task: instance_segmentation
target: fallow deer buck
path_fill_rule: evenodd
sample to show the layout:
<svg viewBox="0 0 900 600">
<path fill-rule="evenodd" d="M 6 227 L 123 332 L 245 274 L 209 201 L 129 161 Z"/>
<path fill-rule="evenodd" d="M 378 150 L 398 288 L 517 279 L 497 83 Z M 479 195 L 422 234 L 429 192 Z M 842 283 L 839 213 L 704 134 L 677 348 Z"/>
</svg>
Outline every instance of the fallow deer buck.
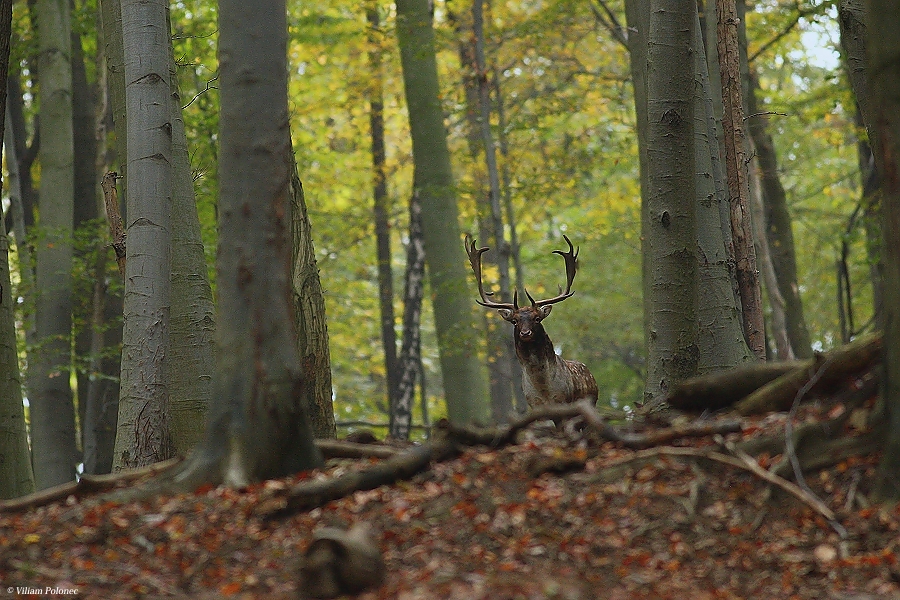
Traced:
<svg viewBox="0 0 900 600">
<path fill-rule="evenodd" d="M 553 305 L 574 295 L 571 288 L 576 272 L 578 251 L 574 249 L 568 237 L 563 235 L 569 247 L 567 252 L 556 250 L 565 260 L 567 279 L 565 291 L 560 287 L 558 296 L 546 299 L 535 301 L 525 289 L 525 294 L 531 302 L 530 306 L 518 307 L 518 290 L 514 291 L 513 304 L 493 302 L 489 298 L 493 293 L 484 291 L 481 270 L 481 255 L 490 248 L 477 248 L 475 240 L 467 236 L 465 242 L 465 249 L 477 280 L 480 297 L 476 302 L 484 307 L 496 309 L 503 318 L 514 325 L 514 339 L 516 354 L 523 369 L 523 387 L 527 403 L 532 409 L 542 405 L 558 403 L 570 403 L 588 398 L 594 405 L 598 398 L 598 388 L 594 378 L 586 366 L 579 362 L 563 359 L 555 353 L 554 347 L 541 322 L 550 314 Z"/>
</svg>

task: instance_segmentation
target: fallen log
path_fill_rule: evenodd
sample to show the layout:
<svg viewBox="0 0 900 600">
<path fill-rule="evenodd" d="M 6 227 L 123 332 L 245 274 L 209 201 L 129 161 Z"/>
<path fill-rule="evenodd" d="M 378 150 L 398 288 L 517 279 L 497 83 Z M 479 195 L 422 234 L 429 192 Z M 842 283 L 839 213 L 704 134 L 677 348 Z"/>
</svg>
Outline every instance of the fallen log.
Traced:
<svg viewBox="0 0 900 600">
<path fill-rule="evenodd" d="M 806 361 L 784 361 L 782 362 L 754 362 L 724 371 L 720 371 L 692 378 L 675 384 L 665 401 L 673 408 L 690 411 L 717 410 L 731 406 L 766 384 L 796 369 L 808 366 Z"/>
<path fill-rule="evenodd" d="M 883 348 L 883 339 L 880 333 L 860 337 L 848 344 L 819 355 L 810 360 L 803 361 L 803 365 L 768 383 L 750 394 L 735 405 L 736 411 L 743 416 L 790 409 L 799 391 L 815 376 L 816 380 L 807 392 L 816 392 L 852 376 L 862 373 L 872 368 L 880 362 Z"/>
</svg>

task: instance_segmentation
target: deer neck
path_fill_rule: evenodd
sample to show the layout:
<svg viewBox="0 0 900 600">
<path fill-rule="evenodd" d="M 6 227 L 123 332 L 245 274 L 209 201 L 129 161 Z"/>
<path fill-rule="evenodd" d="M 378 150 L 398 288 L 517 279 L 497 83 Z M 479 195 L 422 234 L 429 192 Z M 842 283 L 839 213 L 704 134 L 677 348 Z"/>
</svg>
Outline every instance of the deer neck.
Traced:
<svg viewBox="0 0 900 600">
<path fill-rule="evenodd" d="M 523 340 L 516 331 L 515 347 L 517 356 L 525 369 L 530 373 L 547 372 L 556 362 L 556 356 L 552 342 L 541 324 L 537 324 L 533 329 L 533 334 L 530 340 Z"/>
</svg>

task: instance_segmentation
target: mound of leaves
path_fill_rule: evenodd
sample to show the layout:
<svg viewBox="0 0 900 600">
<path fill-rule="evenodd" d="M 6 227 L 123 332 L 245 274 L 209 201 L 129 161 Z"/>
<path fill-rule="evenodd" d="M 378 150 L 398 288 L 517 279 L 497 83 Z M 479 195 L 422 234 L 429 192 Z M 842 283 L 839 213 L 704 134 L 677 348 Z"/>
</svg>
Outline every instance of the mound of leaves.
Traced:
<svg viewBox="0 0 900 600">
<path fill-rule="evenodd" d="M 367 524 L 386 565 L 382 584 L 357 596 L 366 599 L 473 599 L 778 598 L 900 598 L 900 569 L 897 564 L 900 511 L 868 504 L 865 488 L 877 464 L 877 455 L 851 457 L 806 475 L 802 494 L 792 495 L 752 470 L 721 459 L 731 442 L 783 434 L 786 414 L 743 420 L 743 431 L 715 439 L 701 437 L 638 450 L 540 424 L 518 434 L 517 442 L 498 449 L 473 445 L 404 481 L 354 493 L 314 509 L 275 516 L 266 508 L 304 481 L 325 481 L 370 468 L 383 459 L 331 460 L 325 470 L 242 489 L 208 488 L 187 494 L 120 504 L 98 497 L 75 497 L 25 511 L 0 514 L 0 588 L 20 596 L 46 594 L 104 598 L 303 598 L 307 588 L 299 573 L 315 530 Z M 764 453 L 752 459 L 763 471 L 780 460 L 779 454 Z M 795 417 L 806 422 L 824 418 L 811 409 Z M 827 509 L 816 509 L 815 498 Z"/>
</svg>

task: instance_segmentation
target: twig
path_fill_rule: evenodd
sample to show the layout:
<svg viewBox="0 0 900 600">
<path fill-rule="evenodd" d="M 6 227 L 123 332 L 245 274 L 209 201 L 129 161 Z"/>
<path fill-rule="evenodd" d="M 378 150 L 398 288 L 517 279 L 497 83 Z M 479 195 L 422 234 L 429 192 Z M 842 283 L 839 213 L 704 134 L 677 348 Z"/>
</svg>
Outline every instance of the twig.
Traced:
<svg viewBox="0 0 900 600">
<path fill-rule="evenodd" d="M 206 87 L 195 94 L 194 96 L 186 105 L 182 106 L 182 110 L 187 108 L 197 100 L 200 96 L 209 91 L 218 88 L 209 84 L 217 80 L 219 76 L 217 73 L 215 76 L 206 82 Z"/>
<path fill-rule="evenodd" d="M 843 539 L 847 537 L 847 531 L 836 519 L 834 512 L 820 499 L 808 489 L 804 490 L 800 486 L 762 468 L 755 459 L 736 447 L 733 443 L 720 437 L 715 441 L 727 449 L 739 459 L 746 469 L 768 482 L 779 487 L 797 498 L 822 515 Z"/>
<path fill-rule="evenodd" d="M 596 19 L 610 32 L 614 39 L 622 45 L 627 48 L 628 44 L 627 36 L 624 34 L 625 28 L 619 22 L 617 17 L 608 6 L 604 0 L 594 0 L 603 10 L 602 14 L 599 9 L 593 2 L 589 2 L 589 6 Z"/>
<path fill-rule="evenodd" d="M 833 356 L 825 360 L 807 382 L 797 393 L 785 422 L 785 452 L 790 461 L 798 487 L 804 491 L 808 496 L 822 503 L 807 484 L 797 455 L 793 437 L 793 422 L 800 403 L 802 399 L 824 375 L 833 360 Z M 832 517 L 828 521 L 843 540 L 847 538 L 847 530 Z"/>
</svg>

